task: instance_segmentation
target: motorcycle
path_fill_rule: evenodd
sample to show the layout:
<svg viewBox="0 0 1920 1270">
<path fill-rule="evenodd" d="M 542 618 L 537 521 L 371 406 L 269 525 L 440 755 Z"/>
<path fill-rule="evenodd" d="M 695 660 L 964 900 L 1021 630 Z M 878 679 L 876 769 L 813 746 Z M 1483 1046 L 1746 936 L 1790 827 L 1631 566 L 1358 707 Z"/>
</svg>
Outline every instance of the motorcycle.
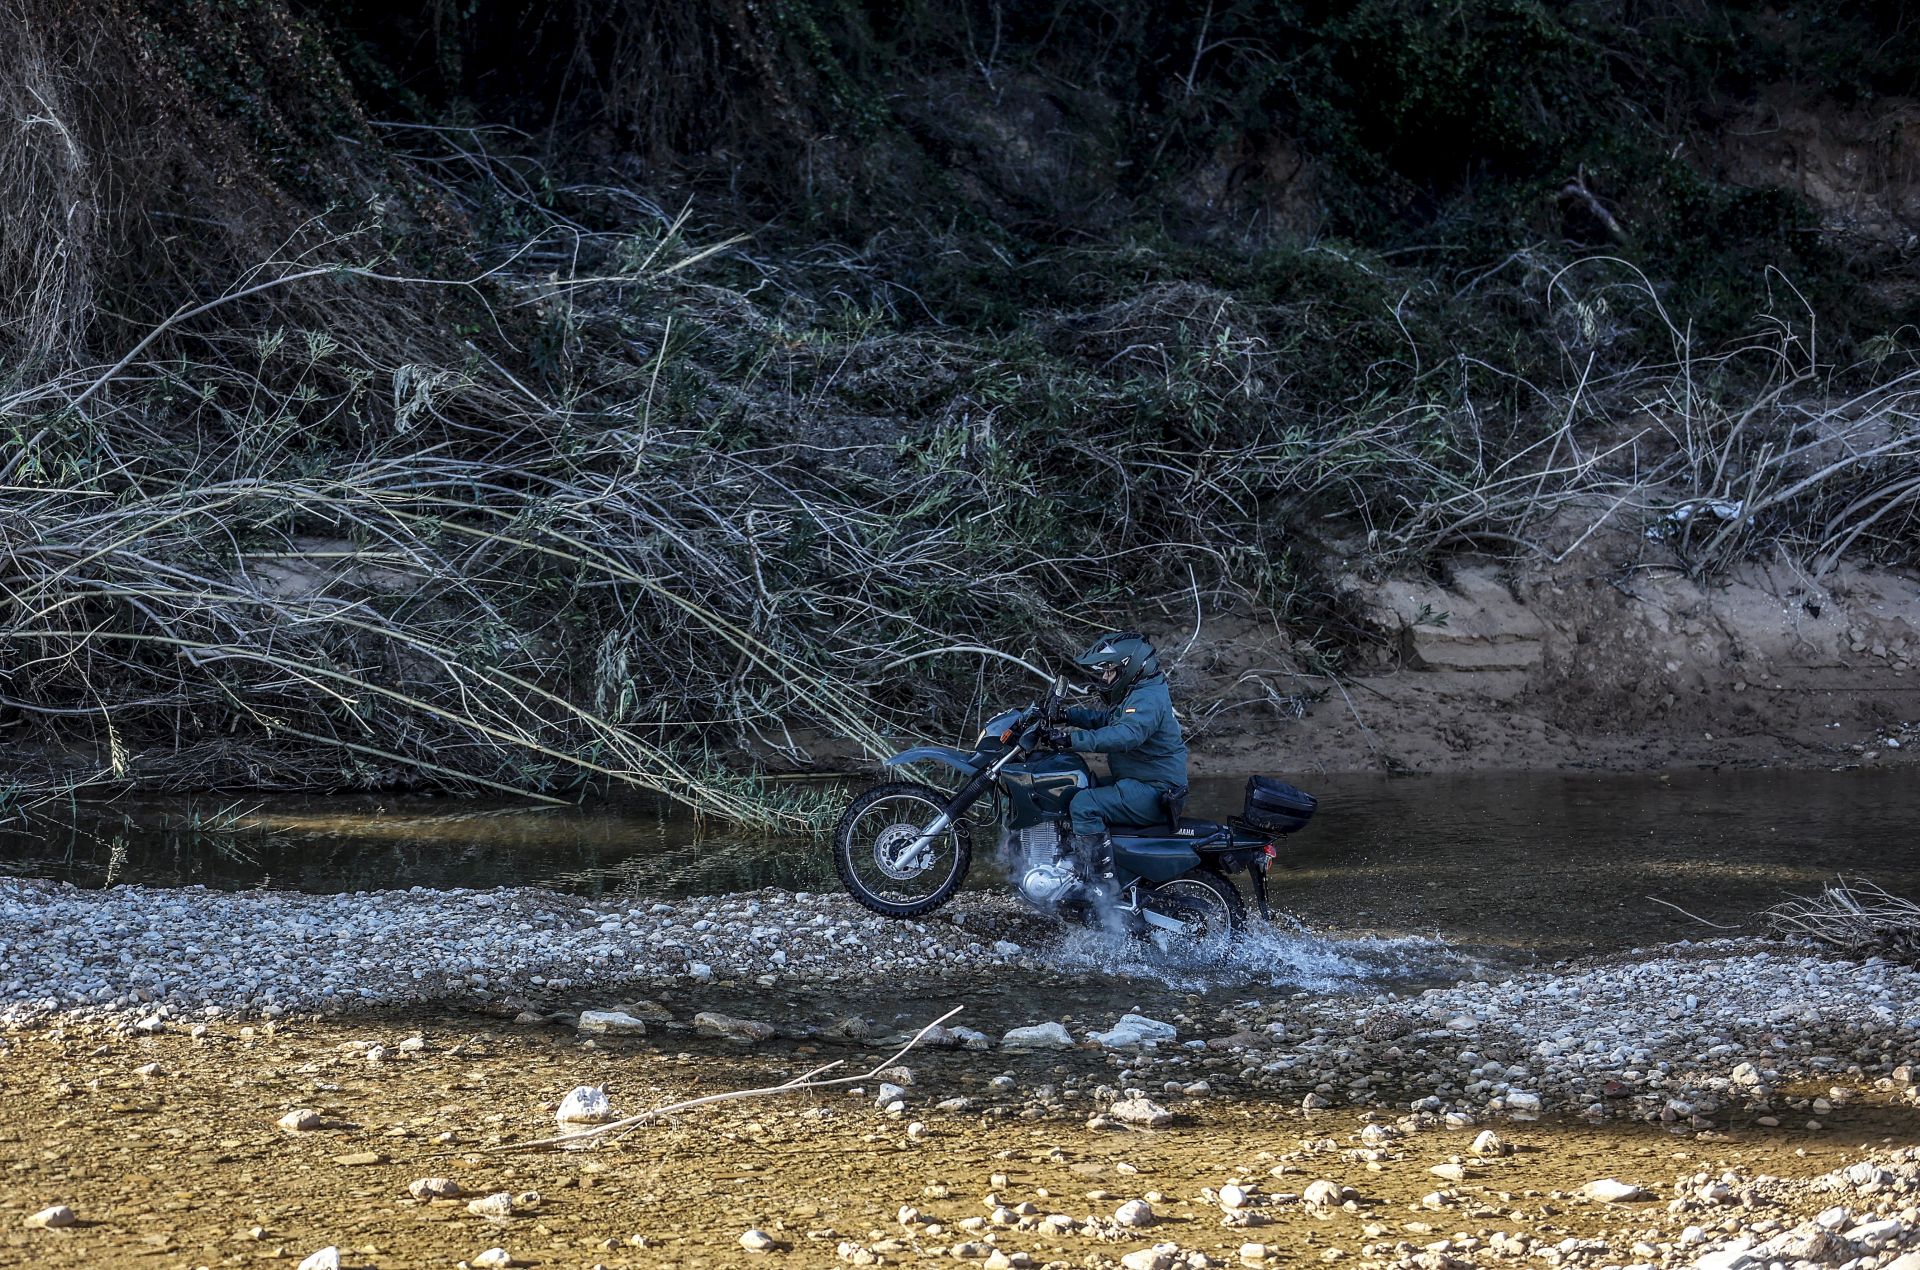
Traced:
<svg viewBox="0 0 1920 1270">
<path fill-rule="evenodd" d="M 1057 678 L 1039 702 L 989 719 L 971 749 L 932 745 L 912 747 L 885 760 L 890 769 L 931 761 L 960 773 L 962 784 L 950 793 L 925 783 L 892 781 L 875 785 L 853 798 L 834 832 L 835 867 L 845 888 L 863 907 L 889 918 L 918 918 L 943 906 L 965 881 L 972 863 L 974 825 L 998 828 L 1000 854 L 1018 893 L 1037 909 L 1059 916 L 1112 925 L 1169 950 L 1181 945 L 1206 957 L 1222 955 L 1246 921 L 1246 904 L 1231 875 L 1248 874 L 1262 916 L 1270 918 L 1265 877 L 1280 853 L 1276 838 L 1303 829 L 1317 807 L 1314 797 L 1269 777 L 1250 777 L 1243 812 L 1223 823 L 1183 817 L 1184 789 L 1164 800 L 1165 824 L 1111 827 L 1111 859 L 1088 859 L 1071 848 L 1069 805 L 1075 793 L 1095 783 L 1081 756 L 1043 744 L 1067 694 L 1066 680 Z"/>
</svg>

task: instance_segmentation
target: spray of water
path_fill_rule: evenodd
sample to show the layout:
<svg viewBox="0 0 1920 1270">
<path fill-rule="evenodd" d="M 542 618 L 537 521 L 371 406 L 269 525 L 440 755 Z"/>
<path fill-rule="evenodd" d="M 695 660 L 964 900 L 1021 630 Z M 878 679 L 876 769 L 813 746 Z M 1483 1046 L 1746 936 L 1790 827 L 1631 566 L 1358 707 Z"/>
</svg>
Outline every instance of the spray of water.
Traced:
<svg viewBox="0 0 1920 1270">
<path fill-rule="evenodd" d="M 1069 929 L 1047 955 L 1063 972 L 1104 974 L 1149 979 L 1182 992 L 1257 986 L 1332 994 L 1395 983 L 1451 981 L 1470 971 L 1471 961 L 1457 950 L 1437 938 L 1366 936 L 1340 937 L 1314 931 L 1289 918 L 1279 917 L 1273 922 L 1250 921 L 1220 956 L 1211 956 L 1177 942 L 1165 948 L 1134 938 L 1111 926 Z"/>
</svg>

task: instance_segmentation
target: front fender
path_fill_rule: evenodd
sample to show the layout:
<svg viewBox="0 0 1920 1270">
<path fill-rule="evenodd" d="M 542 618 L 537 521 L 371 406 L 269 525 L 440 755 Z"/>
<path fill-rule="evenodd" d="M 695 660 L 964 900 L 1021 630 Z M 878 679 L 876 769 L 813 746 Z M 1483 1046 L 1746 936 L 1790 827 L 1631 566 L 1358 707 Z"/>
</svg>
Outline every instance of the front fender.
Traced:
<svg viewBox="0 0 1920 1270">
<path fill-rule="evenodd" d="M 981 770 L 972 753 L 951 747 L 929 745 L 914 747 L 895 755 L 884 761 L 884 766 L 896 767 L 929 760 L 943 764 L 969 777 Z"/>
</svg>

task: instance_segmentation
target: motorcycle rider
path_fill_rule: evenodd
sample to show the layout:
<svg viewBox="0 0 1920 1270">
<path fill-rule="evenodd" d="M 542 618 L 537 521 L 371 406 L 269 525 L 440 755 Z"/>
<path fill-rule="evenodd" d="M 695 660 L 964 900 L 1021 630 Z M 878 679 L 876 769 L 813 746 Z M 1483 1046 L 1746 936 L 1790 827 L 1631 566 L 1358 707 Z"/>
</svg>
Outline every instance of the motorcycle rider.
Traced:
<svg viewBox="0 0 1920 1270">
<path fill-rule="evenodd" d="M 1059 748 L 1107 755 L 1111 775 L 1106 782 L 1077 793 L 1069 803 L 1075 855 L 1104 876 L 1112 866 L 1112 826 L 1143 826 L 1165 822 L 1186 796 L 1188 753 L 1153 646 L 1139 632 L 1123 631 L 1105 635 L 1074 660 L 1095 677 L 1107 708 L 1075 707 L 1062 712 L 1069 726 L 1052 729 L 1046 740 Z"/>
</svg>

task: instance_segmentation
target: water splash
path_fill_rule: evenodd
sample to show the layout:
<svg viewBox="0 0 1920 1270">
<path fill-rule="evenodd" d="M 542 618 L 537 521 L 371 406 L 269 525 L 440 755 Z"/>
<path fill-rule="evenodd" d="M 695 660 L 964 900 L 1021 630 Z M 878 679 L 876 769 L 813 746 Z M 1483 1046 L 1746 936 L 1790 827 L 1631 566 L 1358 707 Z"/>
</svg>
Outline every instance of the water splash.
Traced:
<svg viewBox="0 0 1920 1270">
<path fill-rule="evenodd" d="M 1338 936 L 1315 931 L 1290 918 L 1278 915 L 1272 923 L 1251 919 L 1223 956 L 1208 958 L 1177 947 L 1166 949 L 1109 930 L 1072 928 L 1045 955 L 1063 971 L 1149 979 L 1180 991 L 1203 991 L 1210 988 L 1259 986 L 1329 994 L 1348 993 L 1359 989 L 1452 982 L 1473 973 L 1476 963 L 1467 954 L 1437 938 L 1412 936 Z"/>
</svg>

